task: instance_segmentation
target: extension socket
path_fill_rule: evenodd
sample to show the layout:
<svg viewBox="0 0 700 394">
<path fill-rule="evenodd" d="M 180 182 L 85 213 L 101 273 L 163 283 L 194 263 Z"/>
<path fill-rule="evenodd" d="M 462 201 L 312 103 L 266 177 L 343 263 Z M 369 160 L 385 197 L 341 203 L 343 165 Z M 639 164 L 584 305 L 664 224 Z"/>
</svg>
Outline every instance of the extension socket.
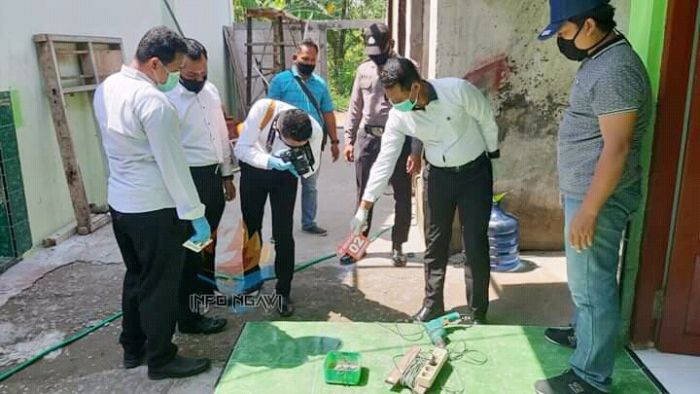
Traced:
<svg viewBox="0 0 700 394">
<path fill-rule="evenodd" d="M 190 240 L 186 241 L 182 246 L 196 253 L 200 252 L 214 241 L 211 239 L 209 239 L 203 243 L 193 242 Z"/>
<path fill-rule="evenodd" d="M 449 358 L 448 353 L 446 349 L 435 347 L 431 353 L 431 360 L 426 363 L 416 378 L 415 383 L 414 392 L 418 394 L 424 394 L 434 383 L 441 369 Z"/>
</svg>

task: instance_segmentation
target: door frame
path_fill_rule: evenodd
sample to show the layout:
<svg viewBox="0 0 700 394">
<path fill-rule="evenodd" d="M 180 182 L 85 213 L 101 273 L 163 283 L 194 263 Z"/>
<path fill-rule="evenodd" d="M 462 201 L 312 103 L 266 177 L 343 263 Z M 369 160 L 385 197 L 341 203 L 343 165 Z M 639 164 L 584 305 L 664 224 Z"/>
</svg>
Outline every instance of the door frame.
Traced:
<svg viewBox="0 0 700 394">
<path fill-rule="evenodd" d="M 693 307 L 700 307 L 697 303 L 697 298 L 688 300 L 688 295 L 692 293 L 695 281 L 700 282 L 700 252 L 698 248 L 698 226 L 700 226 L 700 208 L 692 197 L 700 196 L 700 173 L 700 116 L 700 112 L 689 109 L 700 107 L 700 41 L 696 34 L 696 48 L 693 74 L 692 89 L 689 95 L 687 133 L 682 165 L 683 169 L 678 196 L 676 213 L 677 219 L 673 229 L 674 235 L 671 247 L 664 304 L 664 312 L 659 326 L 657 347 L 663 351 L 677 353 L 700 354 L 700 332 L 690 334 L 686 333 L 687 320 L 693 318 L 693 328 L 700 322 L 700 317 Z M 693 259 L 691 264 L 686 260 L 690 255 Z"/>
<path fill-rule="evenodd" d="M 690 60 L 693 54 L 696 22 L 700 0 L 669 0 L 668 9 L 657 113 L 653 143 L 648 195 L 633 313 L 632 317 L 631 338 L 633 344 L 637 346 L 649 346 L 657 340 L 658 324 L 662 315 L 663 296 L 668 265 L 670 259 L 673 218 L 676 186 L 679 181 L 678 174 L 679 162 L 683 145 L 683 132 L 685 124 L 688 93 L 691 77 Z"/>
</svg>

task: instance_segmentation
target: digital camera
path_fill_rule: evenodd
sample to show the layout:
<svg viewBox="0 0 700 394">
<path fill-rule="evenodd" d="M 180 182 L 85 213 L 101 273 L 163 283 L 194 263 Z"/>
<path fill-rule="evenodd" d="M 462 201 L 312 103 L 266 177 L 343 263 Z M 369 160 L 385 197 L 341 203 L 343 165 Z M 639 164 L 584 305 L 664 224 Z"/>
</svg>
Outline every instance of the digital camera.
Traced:
<svg viewBox="0 0 700 394">
<path fill-rule="evenodd" d="M 304 145 L 305 146 L 291 148 L 280 153 L 280 157 L 283 161 L 292 163 L 296 171 L 301 177 L 306 178 L 310 177 L 312 175 L 315 162 L 312 150 L 308 144 Z"/>
</svg>

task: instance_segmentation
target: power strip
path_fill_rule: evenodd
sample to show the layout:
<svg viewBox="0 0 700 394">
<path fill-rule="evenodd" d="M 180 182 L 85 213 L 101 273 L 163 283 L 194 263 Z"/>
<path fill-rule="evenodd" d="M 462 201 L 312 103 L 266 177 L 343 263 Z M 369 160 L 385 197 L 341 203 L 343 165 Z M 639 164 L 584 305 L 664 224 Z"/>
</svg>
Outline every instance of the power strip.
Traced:
<svg viewBox="0 0 700 394">
<path fill-rule="evenodd" d="M 447 361 L 449 357 L 448 353 L 446 349 L 436 347 L 432 350 L 430 359 L 423 367 L 416 379 L 415 383 L 414 392 L 418 394 L 423 394 L 432 386 L 444 365 Z"/>
</svg>

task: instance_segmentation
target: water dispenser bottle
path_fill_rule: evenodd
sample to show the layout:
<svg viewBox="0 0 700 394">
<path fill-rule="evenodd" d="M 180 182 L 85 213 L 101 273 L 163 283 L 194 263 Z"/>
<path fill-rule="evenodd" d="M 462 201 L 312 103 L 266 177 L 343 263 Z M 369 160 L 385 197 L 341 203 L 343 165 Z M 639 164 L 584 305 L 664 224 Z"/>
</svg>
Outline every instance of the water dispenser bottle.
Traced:
<svg viewBox="0 0 700 394">
<path fill-rule="evenodd" d="M 492 270 L 497 272 L 512 271 L 518 269 L 520 265 L 519 252 L 519 224 L 517 218 L 501 209 L 499 202 L 493 201 L 488 233 L 490 249 L 490 258 Z"/>
</svg>

